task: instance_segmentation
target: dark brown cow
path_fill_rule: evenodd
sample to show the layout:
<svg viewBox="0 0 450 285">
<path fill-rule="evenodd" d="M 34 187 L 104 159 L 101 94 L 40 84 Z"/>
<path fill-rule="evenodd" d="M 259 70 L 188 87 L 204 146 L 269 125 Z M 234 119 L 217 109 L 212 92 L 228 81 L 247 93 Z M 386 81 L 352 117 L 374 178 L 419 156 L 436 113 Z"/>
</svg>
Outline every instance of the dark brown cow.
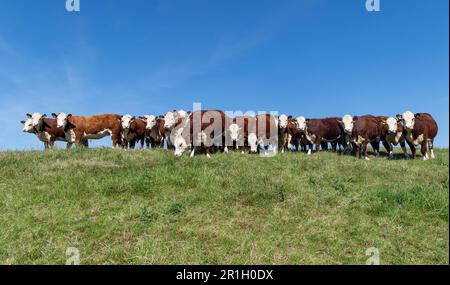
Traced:
<svg viewBox="0 0 450 285">
<path fill-rule="evenodd" d="M 316 146 L 316 151 L 320 150 L 322 142 L 332 142 L 336 143 L 338 141 L 343 137 L 344 133 L 343 129 L 337 118 L 313 119 L 307 119 L 301 116 L 295 119 L 297 124 L 297 128 L 304 134 L 309 146 L 308 154 L 311 154 L 313 145 L 314 143 Z M 336 150 L 336 144 L 333 144 L 333 150 Z"/>
<path fill-rule="evenodd" d="M 413 158 L 417 157 L 416 156 L 416 146 L 421 145 L 421 152 L 424 160 L 428 160 L 429 158 L 427 151 L 427 143 L 429 148 L 431 158 L 435 158 L 434 152 L 433 150 L 434 140 L 438 132 L 438 127 L 436 122 L 430 114 L 426 113 L 418 113 L 414 114 L 408 111 L 399 116 L 398 114 L 398 118 L 404 123 L 405 130 L 404 134 L 408 144 L 411 149 Z"/>
<path fill-rule="evenodd" d="M 150 133 L 150 137 L 152 148 L 154 147 L 163 148 L 164 146 L 164 141 L 165 137 L 164 136 L 166 132 L 168 132 L 169 131 L 165 129 L 164 124 L 164 118 L 163 116 L 159 116 L 156 120 L 156 122 L 155 126 L 151 129 Z"/>
<path fill-rule="evenodd" d="M 121 115 L 107 114 L 91 116 L 73 116 L 69 114 L 62 113 L 58 114 L 53 113 L 52 115 L 57 119 L 57 127 L 63 128 L 68 142 L 74 143 L 78 146 L 83 146 L 82 141 L 92 139 L 100 139 L 107 136 L 112 136 L 112 148 L 114 148 L 121 145 L 121 133 L 122 129 L 121 124 Z"/>
<path fill-rule="evenodd" d="M 121 117 L 122 133 L 122 148 L 128 148 L 135 149 L 136 142 L 140 142 L 142 148 L 144 148 L 144 144 L 147 143 L 147 147 L 149 146 L 150 142 L 149 136 L 149 132 L 146 128 L 146 123 L 144 120 L 135 118 L 134 116 L 129 115 L 125 115 Z"/>
<path fill-rule="evenodd" d="M 295 119 L 292 118 L 292 116 L 289 116 L 288 120 L 288 148 L 291 149 L 293 145 L 295 151 L 301 151 L 306 152 L 307 150 L 307 141 L 305 136 L 303 132 L 302 132 L 297 128 L 297 124 Z"/>
<path fill-rule="evenodd" d="M 391 147 L 386 141 L 386 137 L 388 133 L 388 127 L 385 121 L 388 118 L 383 116 L 377 116 L 366 115 L 360 116 L 355 118 L 354 122 L 352 134 L 352 142 L 355 146 L 356 150 L 356 156 L 360 159 L 361 145 L 363 146 L 364 159 L 370 160 L 367 154 L 367 145 L 371 143 L 377 156 L 379 152 L 379 143 L 382 142 L 389 153 L 392 151 Z"/>
</svg>

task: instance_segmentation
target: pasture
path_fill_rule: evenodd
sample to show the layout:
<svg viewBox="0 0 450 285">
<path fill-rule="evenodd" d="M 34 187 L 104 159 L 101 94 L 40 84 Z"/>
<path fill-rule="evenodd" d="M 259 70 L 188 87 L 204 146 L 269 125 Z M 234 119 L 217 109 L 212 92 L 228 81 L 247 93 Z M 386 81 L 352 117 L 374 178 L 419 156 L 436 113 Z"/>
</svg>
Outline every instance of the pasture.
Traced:
<svg viewBox="0 0 450 285">
<path fill-rule="evenodd" d="M 303 153 L 284 153 L 271 158 L 263 158 L 256 155 L 214 154 L 210 160 L 203 156 L 177 158 L 163 150 L 124 151 L 104 149 L 75 149 L 31 152 L 0 152 L 0 264 L 66 264 L 66 248 L 73 247 L 79 248 L 81 264 L 366 264 L 366 248 L 375 247 L 379 250 L 381 264 L 449 264 L 449 209 L 448 174 L 449 168 L 448 149 L 436 149 L 436 159 L 423 162 L 420 156 L 415 160 L 376 158 L 371 157 L 371 161 L 357 160 L 353 157 L 324 152 L 309 157 Z"/>
</svg>

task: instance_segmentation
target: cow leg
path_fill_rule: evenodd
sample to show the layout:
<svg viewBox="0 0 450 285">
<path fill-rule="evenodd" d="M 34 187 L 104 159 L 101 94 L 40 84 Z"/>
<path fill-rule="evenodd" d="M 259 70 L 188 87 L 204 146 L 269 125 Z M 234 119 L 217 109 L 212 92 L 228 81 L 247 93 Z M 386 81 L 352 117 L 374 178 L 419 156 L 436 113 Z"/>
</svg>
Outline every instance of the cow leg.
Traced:
<svg viewBox="0 0 450 285">
<path fill-rule="evenodd" d="M 339 143 L 335 142 L 333 142 L 331 143 L 332 147 L 332 152 L 337 152 L 337 144 Z"/>
<path fill-rule="evenodd" d="M 308 150 L 307 154 L 310 155 L 312 154 L 313 144 L 312 143 L 308 143 Z"/>
<path fill-rule="evenodd" d="M 49 149 L 49 145 L 48 142 L 44 142 L 44 146 L 45 150 L 48 150 Z"/>
<path fill-rule="evenodd" d="M 435 157 L 433 148 L 434 142 L 434 140 L 432 139 L 428 142 L 430 153 L 431 158 L 434 159 Z"/>
<path fill-rule="evenodd" d="M 48 145 L 49 149 L 53 149 L 54 148 L 55 138 L 51 138 L 48 142 Z"/>
<path fill-rule="evenodd" d="M 416 148 L 414 144 L 407 140 L 406 141 L 411 150 L 412 154 L 412 159 L 415 159 L 416 157 Z"/>
<path fill-rule="evenodd" d="M 400 142 L 400 143 L 404 156 L 405 159 L 409 159 L 409 155 L 408 155 L 405 142 L 403 141 L 404 142 Z"/>
<path fill-rule="evenodd" d="M 360 159 L 361 149 L 361 144 L 355 144 L 356 155 L 357 159 Z"/>
<path fill-rule="evenodd" d="M 71 142 L 67 142 L 66 149 L 71 149 L 73 144 Z"/>
<path fill-rule="evenodd" d="M 191 158 L 194 157 L 195 153 L 195 147 L 193 147 L 190 155 Z"/>
<path fill-rule="evenodd" d="M 392 159 L 393 157 L 393 149 L 391 144 L 386 141 L 382 140 L 384 141 L 382 141 L 383 145 L 388 153 L 389 157 L 389 159 Z"/>
<path fill-rule="evenodd" d="M 327 147 L 329 146 L 324 147 L 326 146 L 322 145 L 322 143 L 326 143 L 327 142 L 322 142 L 322 139 L 319 135 L 316 140 L 316 152 L 318 152 L 322 150 L 327 150 Z"/>
<path fill-rule="evenodd" d="M 130 145 L 130 149 L 135 149 L 136 141 L 137 140 L 131 140 L 129 144 Z"/>
<path fill-rule="evenodd" d="M 367 140 L 363 142 L 363 147 L 364 159 L 366 160 L 370 160 L 367 154 L 367 148 L 368 144 Z"/>
<path fill-rule="evenodd" d="M 379 157 L 380 156 L 379 151 L 380 148 L 379 144 L 380 146 L 379 142 L 371 142 L 372 148 L 373 148 L 375 157 Z M 367 157 L 367 155 L 364 156 Z"/>
<path fill-rule="evenodd" d="M 116 133 L 113 133 L 111 137 L 112 137 L 112 149 L 115 149 L 118 144 L 120 147 L 121 143 L 120 134 Z"/>
<path fill-rule="evenodd" d="M 427 160 L 429 159 L 427 151 L 427 142 L 424 138 L 424 140 L 421 145 L 421 151 L 423 158 L 423 160 Z"/>
</svg>

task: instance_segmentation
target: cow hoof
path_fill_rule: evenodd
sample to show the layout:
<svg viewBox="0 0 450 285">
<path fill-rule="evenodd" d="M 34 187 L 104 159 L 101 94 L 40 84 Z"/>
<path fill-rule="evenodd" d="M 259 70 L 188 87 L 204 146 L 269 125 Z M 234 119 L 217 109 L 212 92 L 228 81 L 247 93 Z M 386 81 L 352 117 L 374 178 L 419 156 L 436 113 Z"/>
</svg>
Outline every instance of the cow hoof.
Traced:
<svg viewBox="0 0 450 285">
<path fill-rule="evenodd" d="M 207 158 L 211 158 L 210 154 L 208 153 L 206 154 Z"/>
<path fill-rule="evenodd" d="M 425 161 L 429 160 L 429 158 L 425 156 L 423 158 L 424 162 Z"/>
<path fill-rule="evenodd" d="M 370 161 L 370 158 L 368 157 L 363 158 L 367 161 Z"/>
<path fill-rule="evenodd" d="M 244 150 L 243 152 L 242 150 L 241 154 L 245 154 Z"/>
</svg>

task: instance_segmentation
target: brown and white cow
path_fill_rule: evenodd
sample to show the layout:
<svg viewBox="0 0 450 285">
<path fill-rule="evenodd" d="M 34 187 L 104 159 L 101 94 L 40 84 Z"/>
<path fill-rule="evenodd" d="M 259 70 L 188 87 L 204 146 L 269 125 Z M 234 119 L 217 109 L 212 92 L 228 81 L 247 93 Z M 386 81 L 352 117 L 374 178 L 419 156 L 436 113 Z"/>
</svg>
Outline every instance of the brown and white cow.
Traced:
<svg viewBox="0 0 450 285">
<path fill-rule="evenodd" d="M 227 118 L 224 112 L 219 110 L 199 110 L 192 113 L 180 123 L 178 123 L 172 131 L 174 135 L 173 139 L 175 150 L 175 156 L 181 156 L 191 146 L 192 150 L 190 156 L 193 157 L 198 149 L 204 150 L 208 158 L 217 148 L 223 148 L 225 145 L 225 127 L 226 121 L 231 120 Z"/>
<path fill-rule="evenodd" d="M 289 135 L 288 128 L 289 118 L 287 115 L 283 114 L 278 117 L 278 148 L 280 149 L 283 154 L 285 150 L 289 150 Z"/>
<path fill-rule="evenodd" d="M 273 153 L 276 154 L 278 151 L 278 131 L 277 120 L 274 115 L 268 114 L 260 114 L 256 116 L 256 128 L 249 133 L 248 138 L 248 143 L 251 153 L 260 152 L 260 145 L 264 146 L 264 153 L 266 156 L 269 145 L 271 145 L 273 149 Z M 254 128 L 250 126 L 251 130 Z"/>
<path fill-rule="evenodd" d="M 313 144 L 315 144 L 317 152 L 321 148 L 322 142 L 337 142 L 342 138 L 343 134 L 343 130 L 337 118 L 313 119 L 307 119 L 302 116 L 295 118 L 297 124 L 297 128 L 304 134 L 307 141 L 309 148 L 307 153 L 311 156 Z M 335 151 L 336 144 L 332 144 Z"/>
<path fill-rule="evenodd" d="M 379 150 L 379 143 L 382 142 L 389 154 L 392 152 L 391 146 L 386 141 L 386 137 L 388 134 L 388 127 L 385 121 L 386 121 L 387 117 L 381 116 L 364 115 L 364 116 L 353 117 L 353 129 L 351 135 L 352 142 L 355 146 L 356 150 L 356 156 L 360 159 L 361 149 L 361 145 L 363 151 L 365 160 L 370 160 L 367 154 L 367 146 L 370 142 L 374 149 L 376 157 L 378 156 Z M 348 129 L 346 126 L 346 132 Z"/>
<path fill-rule="evenodd" d="M 27 114 L 28 119 L 20 122 L 24 125 L 23 132 L 32 133 L 36 135 L 38 139 L 44 143 L 44 149 L 54 149 L 54 143 L 57 141 L 67 142 L 63 128 L 58 128 L 56 119 L 47 118 L 47 115 L 38 113 L 34 113 L 33 115 Z M 71 147 L 73 143 L 67 143 L 67 148 Z M 88 148 L 87 140 L 82 143 Z"/>
<path fill-rule="evenodd" d="M 91 116 L 74 116 L 70 114 L 61 113 L 57 114 L 53 113 L 52 116 L 56 118 L 58 128 L 63 128 L 65 133 L 66 138 L 70 143 L 74 143 L 78 146 L 82 146 L 84 140 L 95 139 L 100 139 L 110 135 L 112 139 L 112 148 L 114 148 L 121 145 L 121 133 L 122 129 L 121 124 L 121 116 L 114 114 L 106 114 Z"/>
<path fill-rule="evenodd" d="M 433 150 L 434 140 L 438 132 L 438 127 L 436 122 L 430 114 L 426 113 L 417 113 L 415 114 L 410 111 L 405 111 L 402 115 L 398 115 L 398 117 L 404 124 L 405 131 L 404 134 L 409 146 L 410 146 L 412 153 L 412 157 L 415 158 L 416 156 L 416 146 L 421 145 L 421 152 L 424 160 L 428 160 L 429 158 L 435 158 L 434 152 Z M 427 144 L 430 151 L 430 157 L 428 155 L 427 150 Z"/>
<path fill-rule="evenodd" d="M 167 112 L 164 116 L 164 121 L 163 119 L 164 124 L 162 129 L 164 129 L 164 137 L 167 143 L 167 147 L 172 150 L 174 147 L 173 143 L 173 139 L 176 134 L 175 135 L 174 129 L 178 126 L 185 120 L 189 117 L 191 113 L 183 110 L 182 110 L 177 111 L 175 110 L 171 112 Z"/>
<path fill-rule="evenodd" d="M 405 141 L 404 130 L 403 122 L 393 117 L 388 117 L 386 120 L 382 119 L 382 122 L 386 124 L 387 128 L 387 133 L 385 137 L 385 141 L 390 147 L 389 154 L 389 158 L 392 159 L 393 157 L 393 145 L 397 145 L 400 144 L 401 148 L 402 148 L 405 159 L 408 159 L 409 157 L 407 153 Z"/>
<path fill-rule="evenodd" d="M 149 135 L 150 131 L 148 131 L 146 127 L 147 125 L 145 121 L 128 114 L 121 117 L 122 135 L 122 148 L 129 148 L 134 149 L 137 141 L 141 143 L 141 150 L 147 142 L 147 148 L 150 143 Z"/>
<path fill-rule="evenodd" d="M 150 142 L 152 148 L 158 147 L 159 148 L 163 148 L 164 146 L 164 120 L 162 116 L 157 117 L 152 115 L 146 115 L 144 116 L 138 117 L 146 123 L 146 128 Z"/>
<path fill-rule="evenodd" d="M 235 149 L 241 149 L 243 154 L 244 153 L 249 150 L 249 134 L 254 133 L 256 137 L 256 117 L 252 116 L 238 116 L 232 119 L 232 123 L 227 125 L 226 129 L 227 131 L 226 144 L 231 147 Z"/>
</svg>

